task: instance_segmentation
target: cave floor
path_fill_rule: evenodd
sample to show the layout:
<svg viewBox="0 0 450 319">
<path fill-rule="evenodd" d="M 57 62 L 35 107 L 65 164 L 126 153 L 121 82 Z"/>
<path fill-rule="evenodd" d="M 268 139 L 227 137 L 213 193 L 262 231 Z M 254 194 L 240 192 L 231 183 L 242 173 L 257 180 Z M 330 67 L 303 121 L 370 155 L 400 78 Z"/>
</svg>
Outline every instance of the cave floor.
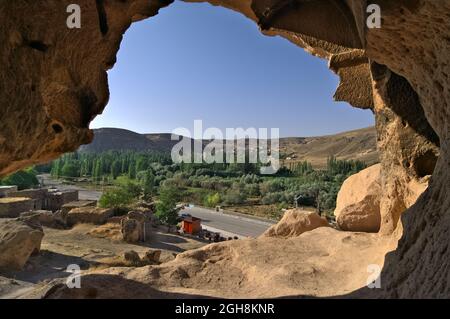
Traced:
<svg viewBox="0 0 450 319">
<path fill-rule="evenodd" d="M 202 247 L 208 243 L 206 242 L 166 232 L 166 228 L 153 229 L 145 242 L 137 244 L 130 244 L 119 240 L 120 229 L 119 225 L 110 224 L 99 226 L 80 224 L 69 230 L 61 230 L 44 227 L 45 236 L 42 241 L 40 254 L 31 257 L 23 270 L 0 273 L 0 298 L 10 298 L 19 297 L 22 293 L 32 290 L 35 286 L 47 283 L 54 279 L 67 278 L 71 273 L 67 272 L 67 266 L 72 265 L 78 265 L 82 271 L 109 267 L 108 263 L 119 256 L 123 256 L 124 252 L 132 250 L 136 251 L 141 257 L 149 250 L 162 250 L 160 262 L 166 262 L 174 259 L 176 255 L 185 251 Z"/>
</svg>

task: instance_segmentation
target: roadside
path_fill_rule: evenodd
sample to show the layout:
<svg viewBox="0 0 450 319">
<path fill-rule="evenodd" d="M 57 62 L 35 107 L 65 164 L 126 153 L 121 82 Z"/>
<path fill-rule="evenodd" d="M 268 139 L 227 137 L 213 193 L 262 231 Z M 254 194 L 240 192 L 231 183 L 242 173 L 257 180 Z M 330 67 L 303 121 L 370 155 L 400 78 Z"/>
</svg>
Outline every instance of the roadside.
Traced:
<svg viewBox="0 0 450 319">
<path fill-rule="evenodd" d="M 102 195 L 102 192 L 97 190 L 91 190 L 79 185 L 73 184 L 65 184 L 63 181 L 52 179 L 49 174 L 38 175 L 38 177 L 41 181 L 43 183 L 43 187 L 55 187 L 62 191 L 67 190 L 78 190 L 79 194 L 79 200 L 93 200 L 98 201 Z"/>
<path fill-rule="evenodd" d="M 198 218 L 202 219 L 202 225 L 206 228 L 211 227 L 233 235 L 237 235 L 239 237 L 252 237 L 256 238 L 262 234 L 276 222 L 253 218 L 249 216 L 241 214 L 226 214 L 209 209 L 196 206 L 191 206 L 184 209 L 179 213 L 186 213 Z"/>
</svg>

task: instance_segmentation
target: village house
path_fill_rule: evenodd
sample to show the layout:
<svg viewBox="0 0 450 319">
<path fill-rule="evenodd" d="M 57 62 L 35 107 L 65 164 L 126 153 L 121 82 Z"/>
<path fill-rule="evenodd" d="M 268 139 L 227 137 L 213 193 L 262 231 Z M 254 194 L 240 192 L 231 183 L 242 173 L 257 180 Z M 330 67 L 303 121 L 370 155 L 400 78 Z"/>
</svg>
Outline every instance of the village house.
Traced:
<svg viewBox="0 0 450 319">
<path fill-rule="evenodd" d="M 6 194 L 10 198 L 28 198 L 34 201 L 34 205 L 33 209 L 36 210 L 41 210 L 46 208 L 47 206 L 47 200 L 48 190 L 46 189 L 26 189 L 28 190 L 15 191 L 11 191 Z"/>
<path fill-rule="evenodd" d="M 15 218 L 19 217 L 21 213 L 30 211 L 34 209 L 35 202 L 33 199 L 20 197 L 5 197 L 0 199 L 0 218 Z"/>
<path fill-rule="evenodd" d="M 12 191 L 16 191 L 18 190 L 17 186 L 0 186 L 0 198 L 7 197 L 7 194 Z"/>
<path fill-rule="evenodd" d="M 194 217 L 187 217 L 183 219 L 182 223 L 182 227 L 181 227 L 183 232 L 189 234 L 195 234 L 199 233 L 202 229 L 201 223 L 201 219 Z"/>
<path fill-rule="evenodd" d="M 82 206 L 95 206 L 96 202 L 94 201 L 85 201 L 77 203 L 79 198 L 78 191 L 76 190 L 55 191 L 51 191 L 42 188 L 38 189 L 30 189 L 18 191 L 17 186 L 2 186 L 0 189 L 0 218 L 14 218 L 19 217 L 21 213 L 44 210 L 55 212 L 59 210 L 65 205 L 72 202 L 74 207 L 74 208 Z"/>
<path fill-rule="evenodd" d="M 79 199 L 79 194 L 77 190 L 67 190 L 63 191 L 52 191 L 48 193 L 47 201 L 47 205 L 46 209 L 55 212 L 59 210 L 66 204 L 72 202 L 78 201 Z"/>
</svg>

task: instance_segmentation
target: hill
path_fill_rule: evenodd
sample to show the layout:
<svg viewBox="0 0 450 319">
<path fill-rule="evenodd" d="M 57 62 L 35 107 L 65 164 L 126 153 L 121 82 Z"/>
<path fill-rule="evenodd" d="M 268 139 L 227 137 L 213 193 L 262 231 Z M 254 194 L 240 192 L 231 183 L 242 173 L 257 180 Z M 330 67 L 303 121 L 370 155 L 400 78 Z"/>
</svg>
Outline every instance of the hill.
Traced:
<svg viewBox="0 0 450 319">
<path fill-rule="evenodd" d="M 290 137 L 280 139 L 280 150 L 284 164 L 288 166 L 292 163 L 307 160 L 313 164 L 313 166 L 320 168 L 325 166 L 327 158 L 331 156 L 335 156 L 339 159 L 351 159 L 364 161 L 369 164 L 378 163 L 378 152 L 376 148 L 376 132 L 374 127 L 371 127 L 332 135 L 314 137 Z M 92 143 L 87 145 L 83 145 L 79 150 L 81 152 L 92 152 L 97 153 L 112 150 L 124 150 L 170 152 L 177 141 L 171 141 L 171 133 L 147 134 L 140 134 L 125 129 L 109 128 L 103 128 L 94 130 L 95 137 Z M 206 144 L 209 142 L 205 141 L 202 143 Z"/>
<path fill-rule="evenodd" d="M 280 152 L 286 156 L 285 163 L 296 162 L 306 160 L 310 162 L 316 167 L 322 167 L 326 166 L 326 162 L 328 157 L 333 155 L 339 159 L 354 160 L 360 160 L 370 164 L 378 163 L 378 152 L 376 146 L 376 131 L 373 126 L 368 128 L 360 129 L 341 133 L 333 135 L 314 137 L 305 137 L 307 138 L 298 137 L 284 138 L 280 140 Z"/>
</svg>

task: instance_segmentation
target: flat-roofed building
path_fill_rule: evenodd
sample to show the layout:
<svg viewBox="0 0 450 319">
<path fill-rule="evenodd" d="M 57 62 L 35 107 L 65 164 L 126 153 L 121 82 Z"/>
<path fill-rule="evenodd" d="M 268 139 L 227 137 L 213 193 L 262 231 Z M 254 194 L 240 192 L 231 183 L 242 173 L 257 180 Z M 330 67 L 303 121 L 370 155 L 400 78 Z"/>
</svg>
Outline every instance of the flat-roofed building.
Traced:
<svg viewBox="0 0 450 319">
<path fill-rule="evenodd" d="M 45 209 L 50 210 L 54 212 L 60 210 L 65 204 L 79 200 L 79 194 L 77 190 L 63 190 L 65 191 L 61 191 L 49 192 L 47 196 L 47 207 L 45 207 Z"/>
<path fill-rule="evenodd" d="M 18 187 L 16 186 L 0 186 L 0 198 L 7 197 L 9 192 L 13 192 L 18 190 Z"/>
<path fill-rule="evenodd" d="M 25 189 L 27 190 L 15 191 L 11 191 L 7 193 L 8 198 L 9 197 L 16 197 L 29 198 L 34 200 L 34 210 L 41 210 L 46 208 L 47 204 L 47 198 L 48 190 L 46 189 Z"/>
<path fill-rule="evenodd" d="M 21 213 L 28 212 L 34 209 L 34 205 L 35 201 L 33 199 L 22 197 L 8 197 L 4 198 L 0 198 L 0 218 L 15 218 L 19 217 Z"/>
</svg>

